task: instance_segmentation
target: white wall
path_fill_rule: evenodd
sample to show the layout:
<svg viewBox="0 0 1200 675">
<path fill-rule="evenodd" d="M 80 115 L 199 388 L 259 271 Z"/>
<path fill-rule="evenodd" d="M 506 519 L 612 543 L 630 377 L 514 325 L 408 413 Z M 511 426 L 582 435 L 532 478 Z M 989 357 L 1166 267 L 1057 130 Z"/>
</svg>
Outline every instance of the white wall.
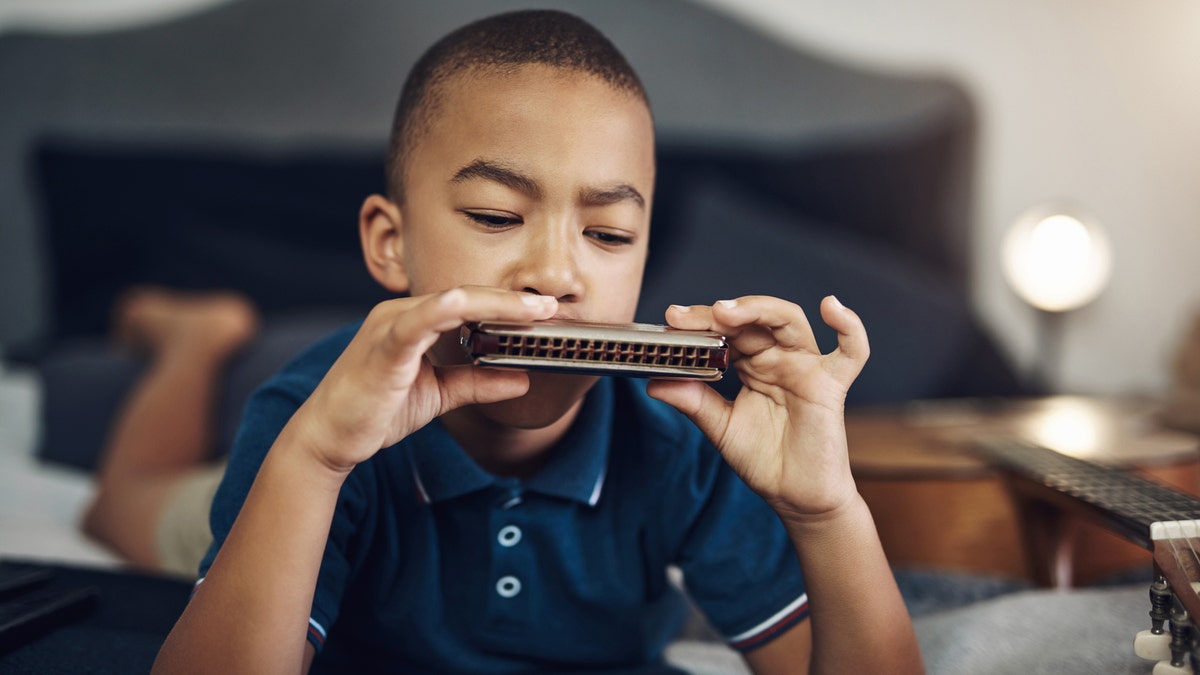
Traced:
<svg viewBox="0 0 1200 675">
<path fill-rule="evenodd" d="M 228 2 L 233 0 L 0 0 L 0 32 L 20 28 L 66 32 L 81 32 L 112 29 L 139 25 L 179 17 L 198 10 Z"/>
<path fill-rule="evenodd" d="M 901 3 L 878 0 L 699 0 L 755 24 L 782 38 L 876 67 L 940 71 L 958 77 L 975 95 L 983 116 L 975 242 L 975 300 L 982 316 L 1022 365 L 1034 359 L 1033 313 L 1004 286 L 997 253 L 1003 228 L 1023 210 L 1044 201 L 1066 199 L 1080 204 L 1107 225 L 1115 246 L 1113 283 L 1097 301 L 1068 317 L 1062 361 L 1055 380 L 1061 390 L 1093 392 L 1159 392 L 1167 383 L 1170 358 L 1188 315 L 1200 308 L 1200 3 L 1195 0 L 1009 0 L 1005 1 L 917 0 Z M 0 30 L 24 24 L 75 30 L 112 27 L 174 15 L 229 0 L 0 0 Z"/>
<path fill-rule="evenodd" d="M 1194 0 L 1013 0 L 986 2 L 920 0 L 898 3 L 875 0 L 701 0 L 743 18 L 778 36 L 867 64 L 898 69 L 929 69 L 958 76 L 975 94 L 983 115 L 975 242 L 975 301 L 985 320 L 1022 364 L 1034 359 L 1033 313 L 1005 287 L 997 255 L 1002 229 L 1026 208 L 1047 200 L 1068 199 L 1083 206 L 1107 225 L 1115 247 L 1114 275 L 1110 288 L 1092 304 L 1066 318 L 1063 358 L 1056 381 L 1061 390 L 1093 392 L 1160 392 L 1168 381 L 1170 360 L 1188 315 L 1200 309 L 1200 4 Z"/>
</svg>

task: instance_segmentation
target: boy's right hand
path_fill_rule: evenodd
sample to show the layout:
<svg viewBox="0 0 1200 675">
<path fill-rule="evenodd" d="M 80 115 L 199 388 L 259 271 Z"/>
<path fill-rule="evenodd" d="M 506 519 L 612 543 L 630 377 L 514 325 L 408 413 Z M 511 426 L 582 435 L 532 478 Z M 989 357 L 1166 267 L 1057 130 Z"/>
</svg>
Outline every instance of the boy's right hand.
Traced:
<svg viewBox="0 0 1200 675">
<path fill-rule="evenodd" d="M 470 366 L 435 366 L 427 353 L 445 332 L 456 330 L 466 322 L 485 320 L 531 321 L 551 318 L 559 307 L 554 297 L 482 287 L 461 287 L 430 295 L 390 300 L 377 305 L 308 400 L 299 408 L 284 430 L 316 459 L 334 471 L 346 473 L 381 449 L 394 444 L 445 412 L 467 404 L 494 402 L 519 397 L 528 390 L 529 380 L 525 372 L 487 369 Z"/>
</svg>

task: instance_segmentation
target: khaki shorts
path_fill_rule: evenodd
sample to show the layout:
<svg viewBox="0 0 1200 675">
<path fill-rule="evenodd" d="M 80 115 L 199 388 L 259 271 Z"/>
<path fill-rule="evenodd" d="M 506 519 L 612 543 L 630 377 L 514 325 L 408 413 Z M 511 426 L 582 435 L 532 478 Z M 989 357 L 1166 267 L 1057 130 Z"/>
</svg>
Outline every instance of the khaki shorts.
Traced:
<svg viewBox="0 0 1200 675">
<path fill-rule="evenodd" d="M 222 461 L 214 465 L 193 473 L 180 480 L 168 498 L 156 532 L 156 546 L 159 564 L 165 571 L 193 578 L 197 576 L 200 563 L 213 541 L 209 519 L 211 507 L 215 493 L 223 477 L 228 462 Z"/>
</svg>

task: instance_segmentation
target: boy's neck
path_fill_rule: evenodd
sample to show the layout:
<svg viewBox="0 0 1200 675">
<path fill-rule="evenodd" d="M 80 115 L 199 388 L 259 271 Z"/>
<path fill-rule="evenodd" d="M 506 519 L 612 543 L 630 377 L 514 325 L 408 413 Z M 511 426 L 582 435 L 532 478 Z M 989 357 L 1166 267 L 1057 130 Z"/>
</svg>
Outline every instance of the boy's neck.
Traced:
<svg viewBox="0 0 1200 675">
<path fill-rule="evenodd" d="M 582 397 L 563 415 L 548 426 L 530 429 L 519 428 L 501 424 L 491 419 L 477 406 L 467 406 L 444 414 L 441 419 L 448 432 L 480 467 L 493 475 L 525 479 L 536 473 L 545 462 L 551 449 L 565 436 L 581 410 L 583 402 Z"/>
</svg>

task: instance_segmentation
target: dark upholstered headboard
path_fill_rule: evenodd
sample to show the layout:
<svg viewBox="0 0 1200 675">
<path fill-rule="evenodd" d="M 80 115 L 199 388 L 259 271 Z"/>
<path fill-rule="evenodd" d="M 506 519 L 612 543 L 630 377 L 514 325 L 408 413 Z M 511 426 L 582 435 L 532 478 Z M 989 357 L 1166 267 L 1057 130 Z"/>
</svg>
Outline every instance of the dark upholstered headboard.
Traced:
<svg viewBox="0 0 1200 675">
<path fill-rule="evenodd" d="M 364 271 L 358 251 L 356 217 L 361 196 L 382 186 L 382 154 L 398 90 L 410 64 L 436 37 L 476 17 L 529 5 L 505 0 L 449 0 L 419 4 L 375 0 L 242 0 L 172 22 L 100 35 L 0 35 L 0 204 L 0 346 L 38 362 L 47 376 L 48 412 L 89 405 L 59 395 L 113 389 L 102 340 L 111 300 L 125 285 L 148 281 L 187 287 L 234 286 L 252 295 L 269 315 L 354 314 L 383 297 Z M 862 312 L 872 337 L 873 359 L 851 393 L 851 404 L 968 394 L 1013 393 L 1015 378 L 975 319 L 966 295 L 976 116 L 963 88 L 940 77 L 876 72 L 783 44 L 712 10 L 680 0 L 621 3 L 575 0 L 552 4 L 591 20 L 622 49 L 644 80 L 656 114 L 659 164 L 651 252 L 639 320 L 660 321 L 666 302 L 709 301 L 746 292 L 771 292 L 810 306 L 831 291 Z M 81 367 L 83 352 L 103 367 Z M 88 412 L 107 420 L 101 403 Z M 88 386 L 74 379 L 93 372 Z"/>
<path fill-rule="evenodd" d="M 44 221 L 54 215 L 39 206 L 40 170 L 33 160 L 44 138 L 75 139 L 91 152 L 102 142 L 118 157 L 176 151 L 209 159 L 228 150 L 238 159 L 269 164 L 299 156 L 376 159 L 382 146 L 399 86 L 412 60 L 439 35 L 475 17 L 529 5 L 512 1 L 455 0 L 418 4 L 371 0 L 242 0 L 173 22 L 98 35 L 0 35 L 0 91 L 6 92 L 0 134 L 0 345 L 29 345 L 60 334 L 65 318 L 64 289 L 62 247 Z M 808 217 L 891 246 L 957 282 L 965 280 L 974 119 L 968 98 L 956 84 L 932 77 L 887 75 L 849 66 L 781 44 L 716 12 L 682 0 L 622 3 L 575 1 L 554 4 L 590 19 L 615 41 L 642 75 L 653 100 L 661 149 L 658 233 L 664 241 L 676 235 L 670 212 L 689 197 L 681 190 L 693 169 L 719 173 Z M 348 213 L 329 227 L 350 227 L 354 213 Z M 58 142 L 59 156 L 73 150 Z"/>
</svg>

